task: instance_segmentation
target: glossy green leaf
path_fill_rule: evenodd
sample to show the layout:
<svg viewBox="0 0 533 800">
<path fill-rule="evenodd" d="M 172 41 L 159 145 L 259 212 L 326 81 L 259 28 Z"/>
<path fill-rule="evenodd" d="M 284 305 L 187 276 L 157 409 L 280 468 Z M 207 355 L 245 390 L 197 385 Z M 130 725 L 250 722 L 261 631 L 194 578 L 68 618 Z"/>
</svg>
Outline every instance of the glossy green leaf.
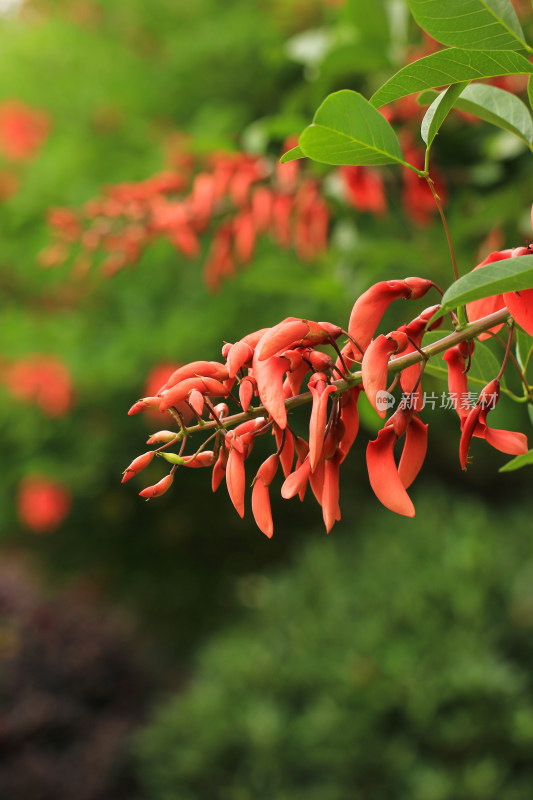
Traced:
<svg viewBox="0 0 533 800">
<path fill-rule="evenodd" d="M 529 146 L 533 140 L 533 124 L 530 112 L 526 105 L 516 96 L 502 89 L 492 86 L 477 83 L 466 86 L 453 103 L 453 108 L 470 113 L 483 120 L 512 133 L 520 138 Z M 424 92 L 417 98 L 419 103 L 432 102 L 426 116 L 435 104 L 438 110 L 452 87 L 441 94 L 431 91 Z"/>
<path fill-rule="evenodd" d="M 525 47 L 524 34 L 510 0 L 407 0 L 410 10 L 419 26 L 438 41 L 447 45 L 476 50 L 519 50 Z"/>
<path fill-rule="evenodd" d="M 318 162 L 335 165 L 380 165 L 394 162 L 405 164 L 398 139 L 393 129 L 381 114 L 359 93 L 348 90 L 342 90 L 328 96 L 316 112 L 313 123 L 304 130 L 300 137 L 299 145 L 304 155 Z"/>
<path fill-rule="evenodd" d="M 530 77 L 528 81 L 528 88 L 527 86 L 528 97 L 531 108 L 533 108 L 533 77 Z"/>
<path fill-rule="evenodd" d="M 475 350 L 468 375 L 468 383 L 474 391 L 483 388 L 499 372 L 500 364 L 488 346 L 481 342 L 476 341 Z M 430 359 L 426 364 L 425 373 L 441 379 L 447 381 L 448 377 L 448 367 L 442 353 Z M 453 332 L 440 330 L 430 331 L 424 336 L 422 348 L 443 338 Z"/>
<path fill-rule="evenodd" d="M 406 66 L 387 81 L 371 98 L 370 103 L 377 108 L 413 93 L 457 83 L 511 74 L 533 74 L 533 65 L 521 54 L 510 51 L 472 51 L 456 48 L 449 48 L 422 58 Z"/>
<path fill-rule="evenodd" d="M 280 161 L 281 163 L 285 163 L 305 157 L 305 155 L 299 146 L 296 146 L 285 153 L 281 156 Z"/>
<path fill-rule="evenodd" d="M 533 255 L 525 255 L 499 261 L 485 266 L 481 269 L 470 272 L 451 285 L 444 295 L 441 308 L 435 319 L 452 309 L 471 301 L 511 291 L 518 291 L 533 288 Z"/>
<path fill-rule="evenodd" d="M 438 95 L 436 99 L 430 105 L 422 121 L 421 128 L 421 136 L 429 150 L 442 124 L 455 104 L 457 99 L 465 87 L 466 83 L 453 84 L 446 90 Z"/>
<path fill-rule="evenodd" d="M 533 448 L 526 453 L 517 456 L 500 468 L 499 472 L 507 472 L 516 470 L 520 468 L 528 465 L 533 464 Z"/>
</svg>

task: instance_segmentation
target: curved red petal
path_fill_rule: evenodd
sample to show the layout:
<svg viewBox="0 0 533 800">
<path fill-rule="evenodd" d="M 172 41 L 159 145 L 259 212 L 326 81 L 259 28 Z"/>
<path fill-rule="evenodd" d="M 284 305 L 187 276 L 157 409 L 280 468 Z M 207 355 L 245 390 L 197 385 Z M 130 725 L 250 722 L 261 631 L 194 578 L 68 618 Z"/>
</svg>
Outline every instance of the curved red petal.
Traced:
<svg viewBox="0 0 533 800">
<path fill-rule="evenodd" d="M 300 499 L 303 500 L 302 490 L 305 494 L 305 492 L 311 471 L 309 459 L 306 457 L 302 464 L 292 473 L 287 477 L 282 486 L 281 491 L 281 496 L 285 499 L 289 499 L 300 493 Z"/>
<path fill-rule="evenodd" d="M 309 325 L 302 320 L 291 320 L 282 322 L 272 328 L 262 337 L 255 350 L 255 356 L 259 361 L 263 361 L 275 355 L 280 351 L 289 348 L 292 344 L 305 337 L 309 331 Z"/>
<path fill-rule="evenodd" d="M 364 352 L 358 352 L 357 346 L 352 346 L 355 358 L 360 359 L 370 342 L 385 311 L 394 300 L 401 297 L 406 298 L 411 296 L 412 289 L 402 280 L 380 281 L 371 287 L 359 297 L 353 306 L 348 325 L 348 333 L 357 344 Z"/>
<path fill-rule="evenodd" d="M 415 515 L 415 509 L 398 474 L 393 452 L 396 436 L 391 427 L 386 427 L 380 431 L 376 440 L 369 442 L 367 449 L 367 465 L 370 483 L 375 494 L 383 505 L 398 514 L 411 517 Z"/>
<path fill-rule="evenodd" d="M 387 411 L 387 406 L 383 404 L 383 399 L 378 393 L 386 392 L 387 384 L 387 368 L 390 355 L 397 351 L 397 342 L 384 335 L 380 335 L 371 342 L 364 355 L 362 362 L 362 372 L 363 386 L 369 401 L 380 417 L 385 418 Z"/>
<path fill-rule="evenodd" d="M 279 427 L 283 430 L 287 424 L 287 419 L 283 386 L 283 377 L 287 368 L 287 364 L 286 360 L 277 356 L 273 356 L 265 361 L 259 361 L 256 354 L 254 355 L 253 366 L 253 373 L 257 383 L 257 388 L 261 401 Z"/>
<path fill-rule="evenodd" d="M 533 289 L 528 289 L 523 291 L 506 293 L 503 297 L 504 302 L 514 320 L 528 333 L 533 336 Z"/>
<path fill-rule="evenodd" d="M 327 533 L 331 530 L 336 520 L 340 519 L 339 496 L 339 475 L 340 457 L 337 453 L 333 458 L 325 461 L 324 482 L 322 496 L 322 501 L 323 517 Z"/>
<path fill-rule="evenodd" d="M 418 475 L 424 461 L 427 449 L 427 433 L 428 425 L 423 423 L 418 416 L 413 416 L 412 420 L 407 428 L 404 447 L 398 469 L 398 474 L 401 481 L 405 488 L 408 488 Z"/>
<path fill-rule="evenodd" d="M 327 420 L 327 406 L 329 394 L 336 392 L 336 387 L 332 385 L 326 386 L 320 395 L 315 386 L 310 385 L 310 390 L 313 396 L 313 403 L 310 417 L 309 440 L 309 457 L 312 473 L 316 468 L 322 453 Z"/>
<path fill-rule="evenodd" d="M 460 463 L 463 470 L 466 469 L 469 447 L 471 442 L 472 437 L 478 425 L 479 416 L 482 409 L 480 405 L 476 405 L 468 414 L 464 419 L 464 423 L 462 427 L 462 431 L 459 448 Z"/>
<path fill-rule="evenodd" d="M 528 452 L 528 446 L 527 437 L 523 434 L 519 432 L 509 431 L 498 429 L 492 429 L 487 426 L 484 435 L 484 437 L 491 446 L 500 451 L 510 455 L 519 455 Z"/>
<path fill-rule="evenodd" d="M 245 472 L 244 461 L 244 455 L 233 448 L 229 454 L 226 470 L 226 481 L 229 495 L 232 502 L 240 517 L 244 517 Z"/>
<path fill-rule="evenodd" d="M 252 361 L 253 355 L 253 350 L 247 342 L 239 341 L 232 345 L 226 357 L 227 361 L 228 374 L 230 378 L 234 378 L 241 367 Z"/>
<path fill-rule="evenodd" d="M 255 482 L 252 492 L 252 510 L 255 521 L 260 530 L 270 539 L 273 534 L 273 525 L 268 487 L 260 480 Z"/>
<path fill-rule="evenodd" d="M 361 385 L 343 392 L 344 404 L 341 408 L 341 413 L 340 418 L 344 426 L 344 432 L 338 444 L 339 452 L 341 456 L 341 462 L 345 459 L 357 436 L 359 428 L 359 415 L 357 406 L 359 395 L 362 389 Z"/>
</svg>

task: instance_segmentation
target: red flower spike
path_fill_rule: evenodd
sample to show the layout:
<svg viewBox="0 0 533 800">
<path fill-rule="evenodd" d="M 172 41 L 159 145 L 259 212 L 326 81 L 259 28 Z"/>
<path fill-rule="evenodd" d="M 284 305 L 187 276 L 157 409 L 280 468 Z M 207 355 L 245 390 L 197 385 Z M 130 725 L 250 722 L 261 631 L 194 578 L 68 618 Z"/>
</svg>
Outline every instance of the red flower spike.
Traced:
<svg viewBox="0 0 533 800">
<path fill-rule="evenodd" d="M 398 298 L 408 299 L 412 294 L 412 288 L 401 280 L 391 280 L 376 283 L 360 296 L 353 306 L 348 326 L 348 332 L 350 336 L 358 345 L 352 344 L 352 351 L 355 359 L 360 360 L 371 341 L 382 317 L 390 304 Z M 362 349 L 361 353 L 358 348 Z"/>
<path fill-rule="evenodd" d="M 339 469 L 341 461 L 340 455 L 336 454 L 332 458 L 325 460 L 324 481 L 324 485 L 322 495 L 322 501 L 323 517 L 327 533 L 329 533 L 333 526 L 335 521 L 339 521 L 341 517 L 339 505 Z"/>
<path fill-rule="evenodd" d="M 255 351 L 255 358 L 261 362 L 277 354 L 281 351 L 292 348 L 297 342 L 305 337 L 309 331 L 309 326 L 305 320 L 292 319 L 288 319 L 276 325 L 266 332 L 258 344 Z"/>
<path fill-rule="evenodd" d="M 228 390 L 226 386 L 216 379 L 207 377 L 198 377 L 184 379 L 171 388 L 164 391 L 161 395 L 159 407 L 159 411 L 164 411 L 189 398 L 190 393 L 195 390 L 206 396 L 228 396 Z"/>
<path fill-rule="evenodd" d="M 359 417 L 357 405 L 359 396 L 362 389 L 360 385 L 344 392 L 342 396 L 340 418 L 344 426 L 344 431 L 342 436 L 339 441 L 339 452 L 341 456 L 341 463 L 345 459 L 357 436 L 359 428 Z"/>
<path fill-rule="evenodd" d="M 263 360 L 286 349 L 303 346 L 314 346 L 327 343 L 341 335 L 342 331 L 340 327 L 327 322 L 316 322 L 308 320 L 288 318 L 274 327 L 263 337 L 256 350 L 256 354 L 259 360 Z"/>
<path fill-rule="evenodd" d="M 408 342 L 406 336 L 402 333 L 403 339 L 398 340 L 398 333 L 396 337 L 380 335 L 369 344 L 362 361 L 362 377 L 364 389 L 369 401 L 382 419 L 386 416 L 387 406 L 383 404 L 382 393 L 386 393 L 389 357 L 405 348 Z"/>
<path fill-rule="evenodd" d="M 285 396 L 288 397 L 296 396 L 300 391 L 302 383 L 309 370 L 309 366 L 298 351 L 291 350 L 284 353 L 283 358 L 289 359 L 290 366 L 284 385 Z"/>
<path fill-rule="evenodd" d="M 252 512 L 256 523 L 259 529 L 270 539 L 273 534 L 273 524 L 270 500 L 268 487 L 260 480 L 255 482 L 252 492 Z"/>
<path fill-rule="evenodd" d="M 240 262 L 246 264 L 252 259 L 254 251 L 256 239 L 256 233 L 252 213 L 244 211 L 236 217 L 234 221 L 235 245 L 236 256 Z"/>
<path fill-rule="evenodd" d="M 216 492 L 226 474 L 226 469 L 229 453 L 225 446 L 221 446 L 219 450 L 218 457 L 213 468 L 212 475 L 212 491 Z"/>
<path fill-rule="evenodd" d="M 392 426 L 387 426 L 379 432 L 376 440 L 369 442 L 367 449 L 367 465 L 370 482 L 373 490 L 377 497 L 383 505 L 396 513 L 410 517 L 414 516 L 415 510 L 412 503 L 399 476 L 394 457 L 393 449 L 397 438 Z"/>
<path fill-rule="evenodd" d="M 423 464 L 427 450 L 427 433 L 428 425 L 423 423 L 418 416 L 414 414 L 406 430 L 406 437 L 404 447 L 398 468 L 398 474 L 403 486 L 407 489 L 416 478 Z"/>
<path fill-rule="evenodd" d="M 334 363 L 331 357 L 326 353 L 319 351 L 313 350 L 309 355 L 309 361 L 311 362 L 313 369 L 317 372 L 328 372 L 334 367 Z"/>
<path fill-rule="evenodd" d="M 311 472 L 311 468 L 308 457 L 305 457 L 301 464 L 297 465 L 294 472 L 289 475 L 284 482 L 281 489 L 281 496 L 285 499 L 289 499 L 298 494 L 301 501 L 303 500 Z"/>
<path fill-rule="evenodd" d="M 213 466 L 215 459 L 215 452 L 206 450 L 191 456 L 184 456 L 183 467 L 198 468 Z"/>
<path fill-rule="evenodd" d="M 219 403 L 214 406 L 214 411 L 218 418 L 221 419 L 228 416 L 229 410 L 229 406 L 225 403 Z"/>
<path fill-rule="evenodd" d="M 469 343 L 462 343 L 444 352 L 443 359 L 447 362 L 448 368 L 448 382 L 449 394 L 455 409 L 461 419 L 466 418 L 470 411 L 469 407 L 464 404 L 462 398 L 468 396 L 468 385 L 466 369 L 468 358 L 468 348 L 471 348 L 470 353 L 473 353 L 474 347 L 474 342 Z"/>
<path fill-rule="evenodd" d="M 428 279 L 424 279 L 417 277 L 409 277 L 404 279 L 404 282 L 411 288 L 412 292 L 410 299 L 414 300 L 419 299 L 425 295 L 433 285 L 432 281 Z"/>
<path fill-rule="evenodd" d="M 123 474 L 122 483 L 123 483 L 129 480 L 145 468 L 153 459 L 155 452 L 153 451 L 148 451 L 135 459 L 134 459 L 126 469 Z"/>
<path fill-rule="evenodd" d="M 283 439 L 283 446 L 279 454 L 279 458 L 285 478 L 289 475 L 291 471 L 294 458 L 294 438 L 290 430 L 287 428 L 283 431 L 274 424 L 273 431 L 278 449 L 279 450 Z"/>
<path fill-rule="evenodd" d="M 177 433 L 172 431 L 166 430 L 162 430 L 155 433 L 150 436 L 146 443 L 149 444 L 161 444 L 168 443 L 177 438 Z"/>
<path fill-rule="evenodd" d="M 203 412 L 205 402 L 205 398 L 203 394 L 196 389 L 193 389 L 190 393 L 188 400 L 189 404 L 198 415 L 201 416 Z"/>
<path fill-rule="evenodd" d="M 229 495 L 232 502 L 240 517 L 244 519 L 245 472 L 244 461 L 245 455 L 234 448 L 232 448 L 229 453 L 226 469 L 226 481 Z"/>
<path fill-rule="evenodd" d="M 441 307 L 438 305 L 434 305 L 426 309 L 418 316 L 406 325 L 402 325 L 398 330 L 405 333 L 411 341 L 408 341 L 407 345 L 403 352 L 405 356 L 418 350 L 416 349 L 422 347 L 422 341 L 426 328 L 428 322 L 436 311 Z M 420 364 L 415 364 L 403 370 L 400 377 L 401 388 L 404 393 L 409 394 L 413 391 L 414 387 L 417 383 L 420 371 Z M 443 318 L 439 318 L 429 329 L 432 330 L 438 327 L 442 324 Z"/>
<path fill-rule="evenodd" d="M 148 499 L 161 496 L 166 493 L 172 484 L 174 475 L 170 473 L 156 484 L 148 487 L 144 489 L 139 493 L 141 497 Z"/>
<path fill-rule="evenodd" d="M 173 387 L 183 381 L 187 379 L 199 377 L 209 377 L 220 381 L 225 380 L 229 377 L 228 373 L 227 366 L 215 361 L 196 361 L 180 367 L 172 373 L 166 382 L 160 389 L 158 394 Z"/>
<path fill-rule="evenodd" d="M 255 521 L 262 532 L 270 539 L 273 534 L 273 526 L 269 494 L 268 488 L 275 476 L 279 465 L 279 458 L 276 454 L 272 454 L 261 466 L 254 480 L 252 496 L 252 509 Z"/>
<path fill-rule="evenodd" d="M 241 382 L 239 386 L 239 398 L 241 406 L 244 412 L 248 411 L 256 386 L 256 382 L 254 378 L 250 376 L 246 376 Z"/>
<path fill-rule="evenodd" d="M 518 432 L 489 428 L 486 423 L 487 414 L 497 404 L 500 394 L 500 380 L 494 379 L 486 385 L 480 394 L 477 403 L 462 422 L 462 432 L 459 449 L 460 461 L 462 469 L 466 469 L 469 448 L 472 436 L 483 438 L 492 446 L 501 451 L 510 455 L 519 455 L 528 452 L 527 439 L 525 435 Z"/>
<path fill-rule="evenodd" d="M 326 429 L 327 419 L 327 405 L 329 395 L 336 392 L 336 387 L 332 385 L 326 385 L 326 376 L 321 373 L 315 373 L 309 381 L 309 389 L 313 397 L 312 408 L 310 417 L 309 452 L 309 456 L 312 472 L 314 472 L 320 459 L 322 451 Z"/>
<path fill-rule="evenodd" d="M 283 429 L 287 426 L 287 418 L 283 385 L 283 377 L 287 367 L 287 360 L 276 355 L 264 361 L 259 360 L 255 352 L 253 362 L 253 373 L 256 380 L 258 393 L 262 403 L 279 427 Z"/>
<path fill-rule="evenodd" d="M 229 377 L 234 378 L 239 370 L 244 366 L 251 365 L 253 357 L 253 350 L 247 342 L 239 341 L 230 347 L 226 357 Z"/>
<path fill-rule="evenodd" d="M 139 413 L 143 411 L 148 408 L 159 408 L 160 398 L 155 396 L 153 397 L 146 397 L 139 400 L 128 410 L 128 415 L 134 415 Z"/>
<path fill-rule="evenodd" d="M 314 471 L 311 471 L 309 478 L 309 482 L 314 496 L 320 506 L 322 506 L 322 502 L 325 477 L 325 459 L 322 457 L 316 466 Z"/>
</svg>

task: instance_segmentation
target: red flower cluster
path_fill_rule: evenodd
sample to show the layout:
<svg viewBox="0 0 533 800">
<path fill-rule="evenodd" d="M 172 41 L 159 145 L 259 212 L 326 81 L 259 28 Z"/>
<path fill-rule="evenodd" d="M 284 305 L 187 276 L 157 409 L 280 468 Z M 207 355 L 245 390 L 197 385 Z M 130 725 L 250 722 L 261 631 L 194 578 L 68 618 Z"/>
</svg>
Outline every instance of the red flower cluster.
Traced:
<svg viewBox="0 0 533 800">
<path fill-rule="evenodd" d="M 107 254 L 100 266 L 107 276 L 138 260 L 144 248 L 156 238 L 165 237 L 184 257 L 193 258 L 201 254 L 200 236 L 213 225 L 213 240 L 205 265 L 204 278 L 209 289 L 215 290 L 224 278 L 233 275 L 238 266 L 247 264 L 253 256 L 258 235 L 269 235 L 283 248 L 294 247 L 301 259 L 312 259 L 326 248 L 329 215 L 326 204 L 320 195 L 316 181 L 304 175 L 302 165 L 297 162 L 273 165 L 268 159 L 241 153 L 219 153 L 196 161 L 190 157 L 173 158 L 173 169 L 141 182 L 124 184 L 108 188 L 103 198 L 89 202 L 79 215 L 68 209 L 53 209 L 49 215 L 49 223 L 55 236 L 55 242 L 41 254 L 41 263 L 46 266 L 63 263 L 76 245 L 81 246 L 76 268 L 86 270 L 101 250 Z"/>
<path fill-rule="evenodd" d="M 45 355 L 33 354 L 25 358 L 3 367 L 0 373 L 0 379 L 15 398 L 36 403 L 44 413 L 50 416 L 61 416 L 66 414 L 72 403 L 73 395 L 72 383 L 69 371 L 65 364 L 56 357 Z"/>
<path fill-rule="evenodd" d="M 0 103 L 0 154 L 8 161 L 29 161 L 35 157 L 49 134 L 50 124 L 49 118 L 44 112 L 35 110 L 18 100 L 7 100 Z"/>
<path fill-rule="evenodd" d="M 381 172 L 374 168 L 359 166 L 341 166 L 339 172 L 343 185 L 343 191 L 346 202 L 359 211 L 381 216 L 387 212 L 387 205 L 384 181 Z M 422 226 L 429 225 L 437 210 L 433 196 L 427 182 L 410 169 L 402 168 L 402 204 L 406 213 L 415 224 Z M 410 135 L 407 135 L 404 147 L 404 158 L 419 169 L 424 168 L 424 152 L 414 144 Z M 446 200 L 443 180 L 441 176 L 437 176 L 436 181 L 438 193 L 443 204 Z"/>
<path fill-rule="evenodd" d="M 257 438 L 273 434 L 277 449 L 261 465 L 253 481 L 252 510 L 259 528 L 269 537 L 274 533 L 268 490 L 280 468 L 283 474 L 282 497 L 303 499 L 308 484 L 320 505 L 328 533 L 339 516 L 339 469 L 356 439 L 359 425 L 357 403 L 362 390 L 382 418 L 386 417 L 390 358 L 420 350 L 425 332 L 441 322 L 430 323 L 439 306 L 431 306 L 393 332 L 375 336 L 383 314 L 396 299 L 419 300 L 435 285 L 429 280 L 413 277 L 404 279 L 378 282 L 355 302 L 346 332 L 335 324 L 290 317 L 270 328 L 260 329 L 222 348 L 223 361 L 198 361 L 178 367 L 153 394 L 138 401 L 129 411 L 131 415 L 150 407 L 170 413 L 179 426 L 179 431 L 162 430 L 152 435 L 147 443 L 158 446 L 135 459 L 125 470 L 123 481 L 133 478 L 151 462 L 156 454 L 172 464 L 170 473 L 140 493 L 148 499 L 164 494 L 172 484 L 176 467 L 211 468 L 213 492 L 224 479 L 232 502 L 240 516 L 244 516 L 246 479 L 245 464 Z M 427 446 L 427 425 L 420 419 L 422 363 L 411 363 L 396 375 L 403 392 L 402 401 L 367 450 L 369 481 L 378 499 L 390 510 L 411 517 L 415 512 L 407 491 L 423 464 Z M 524 452 L 528 445 L 523 435 L 488 428 L 485 397 L 491 388 L 499 395 L 499 376 L 485 389 L 473 409 L 458 410 L 463 430 L 460 448 L 461 463 L 464 467 L 471 436 L 483 437 L 492 445 L 508 453 Z M 472 356 L 473 344 L 462 343 L 446 352 L 451 392 L 467 389 L 467 360 Z M 311 402 L 308 437 L 302 438 L 291 428 L 287 411 L 305 402 Z M 196 452 L 186 455 L 184 449 L 191 433 L 204 429 L 212 433 Z M 183 409 L 197 418 L 199 425 L 187 429 Z M 404 445 L 398 465 L 393 451 L 400 439 Z M 228 402 L 236 402 L 240 413 L 230 417 Z M 341 348 L 336 342 L 343 334 L 349 338 Z M 180 443 L 179 452 L 168 452 L 169 445 Z M 350 372 L 355 363 L 362 365 L 359 373 Z M 324 346 L 332 347 L 335 353 L 324 352 Z"/>
<path fill-rule="evenodd" d="M 49 533 L 57 528 L 67 516 L 70 510 L 71 500 L 69 492 L 61 485 L 44 477 L 32 476 L 24 479 L 19 486 L 17 500 L 19 518 L 22 523 L 33 532 L 39 534 Z"/>
</svg>

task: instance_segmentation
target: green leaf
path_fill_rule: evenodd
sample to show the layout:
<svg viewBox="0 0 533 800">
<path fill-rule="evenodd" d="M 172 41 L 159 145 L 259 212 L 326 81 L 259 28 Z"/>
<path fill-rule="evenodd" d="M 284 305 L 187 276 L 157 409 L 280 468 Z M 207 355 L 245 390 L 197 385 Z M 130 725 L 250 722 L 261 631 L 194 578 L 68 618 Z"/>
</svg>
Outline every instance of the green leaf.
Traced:
<svg viewBox="0 0 533 800">
<path fill-rule="evenodd" d="M 472 358 L 471 367 L 468 373 L 468 384 L 475 390 L 482 388 L 499 372 L 500 364 L 488 346 L 481 342 L 476 341 L 474 354 Z M 425 373 L 447 381 L 448 377 L 448 365 L 443 359 L 443 353 L 430 359 L 426 364 Z M 453 332 L 438 330 L 426 333 L 423 340 L 422 348 L 443 338 Z"/>
<path fill-rule="evenodd" d="M 529 102 L 531 107 L 533 108 L 533 76 L 531 77 L 530 77 L 528 81 L 528 85 L 527 89 Z"/>
<path fill-rule="evenodd" d="M 422 121 L 421 128 L 421 136 L 426 145 L 429 150 L 442 124 L 455 104 L 458 97 L 466 86 L 463 82 L 457 84 L 453 84 L 446 90 L 438 95 L 429 107 Z"/>
<path fill-rule="evenodd" d="M 533 464 L 533 449 L 525 453 L 517 456 L 500 468 L 498 472 L 504 472 L 513 471 L 530 464 Z"/>
<path fill-rule="evenodd" d="M 441 308 L 435 317 L 435 319 L 452 309 L 471 301 L 511 291 L 518 291 L 533 288 L 533 255 L 524 255 L 495 262 L 468 273 L 450 286 L 443 296 Z"/>
<path fill-rule="evenodd" d="M 470 113 L 483 120 L 512 133 L 521 139 L 529 146 L 533 140 L 533 124 L 530 113 L 526 105 L 516 96 L 502 89 L 492 86 L 476 83 L 465 87 L 453 104 L 456 109 Z M 432 102 L 431 108 L 446 95 L 452 87 L 445 92 L 437 95 L 437 99 Z M 426 92 L 419 96 L 418 101 L 429 98 L 432 93 Z"/>
<path fill-rule="evenodd" d="M 419 26 L 438 41 L 446 45 L 475 50 L 520 50 L 526 47 L 524 35 L 516 14 L 509 0 L 407 0 L 412 14 Z"/>
<path fill-rule="evenodd" d="M 380 165 L 394 162 L 405 164 L 398 139 L 393 129 L 381 114 L 359 93 L 348 90 L 342 90 L 328 96 L 316 112 L 313 123 L 304 130 L 300 137 L 299 145 L 304 155 L 318 162 L 335 165 Z"/>
<path fill-rule="evenodd" d="M 519 364 L 522 370 L 526 370 L 533 347 L 533 339 L 530 335 L 518 328 L 516 330 L 516 356 Z"/>
<path fill-rule="evenodd" d="M 282 155 L 280 159 L 280 163 L 285 163 L 305 157 L 305 155 L 299 146 L 296 146 L 288 151 Z"/>
<path fill-rule="evenodd" d="M 456 48 L 451 48 L 431 54 L 407 65 L 386 82 L 371 98 L 370 103 L 377 108 L 413 93 L 457 83 L 511 74 L 533 74 L 533 65 L 521 54 L 509 51 L 472 51 Z"/>
</svg>

